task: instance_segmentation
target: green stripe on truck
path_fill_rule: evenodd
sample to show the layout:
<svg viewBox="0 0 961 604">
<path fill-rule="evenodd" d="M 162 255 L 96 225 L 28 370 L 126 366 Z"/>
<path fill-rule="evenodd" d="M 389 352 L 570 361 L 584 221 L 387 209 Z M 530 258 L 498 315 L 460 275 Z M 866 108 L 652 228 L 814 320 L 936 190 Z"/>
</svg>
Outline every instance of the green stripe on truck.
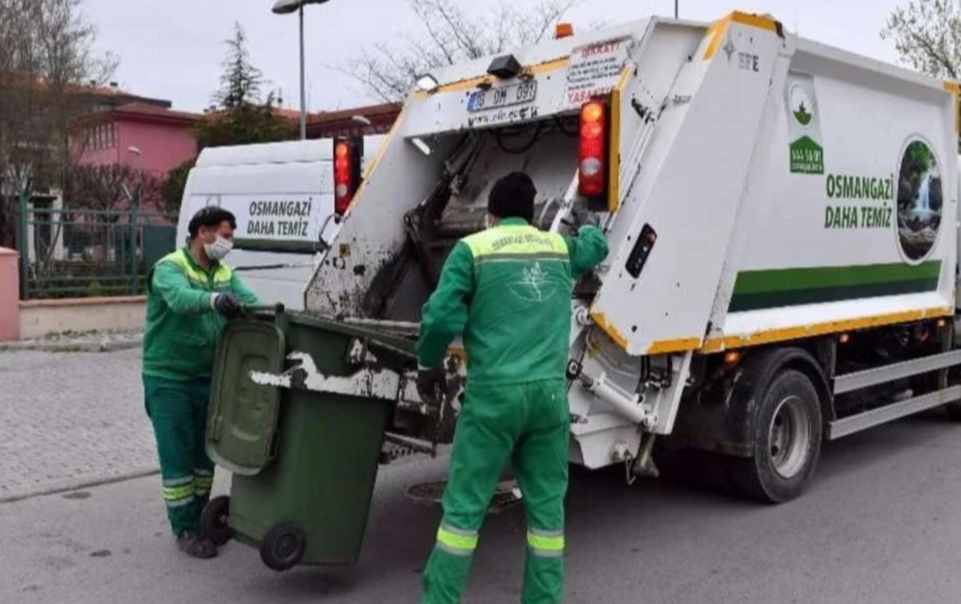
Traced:
<svg viewBox="0 0 961 604">
<path fill-rule="evenodd" d="M 913 266 L 899 263 L 855 266 L 800 268 L 773 270 L 745 271 L 738 274 L 728 312 L 735 312 L 894 295 L 930 292 L 937 290 L 941 269 L 941 260 L 936 260 Z"/>
</svg>

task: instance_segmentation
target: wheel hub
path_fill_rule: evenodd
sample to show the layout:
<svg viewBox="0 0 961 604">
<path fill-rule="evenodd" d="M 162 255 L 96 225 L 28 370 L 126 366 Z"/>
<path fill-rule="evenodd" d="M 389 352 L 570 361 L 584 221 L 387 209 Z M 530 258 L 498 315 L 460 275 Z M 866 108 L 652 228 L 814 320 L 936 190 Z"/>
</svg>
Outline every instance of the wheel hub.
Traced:
<svg viewBox="0 0 961 604">
<path fill-rule="evenodd" d="M 287 534 L 282 536 L 276 541 L 275 548 L 275 552 L 278 558 L 286 560 L 297 552 L 299 545 L 299 540 L 294 534 Z"/>
<path fill-rule="evenodd" d="M 793 478 L 805 466 L 810 452 L 812 423 L 801 399 L 795 396 L 789 396 L 780 401 L 774 413 L 769 430 L 769 441 L 771 462 L 776 472 L 785 479 Z"/>
</svg>

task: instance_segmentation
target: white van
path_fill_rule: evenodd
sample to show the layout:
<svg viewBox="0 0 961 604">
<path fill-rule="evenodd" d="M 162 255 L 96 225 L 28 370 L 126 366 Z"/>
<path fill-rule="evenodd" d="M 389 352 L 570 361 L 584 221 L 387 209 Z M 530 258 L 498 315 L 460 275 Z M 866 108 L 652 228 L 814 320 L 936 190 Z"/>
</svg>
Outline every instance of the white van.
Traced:
<svg viewBox="0 0 961 604">
<path fill-rule="evenodd" d="M 237 217 L 234 247 L 227 261 L 265 303 L 282 302 L 289 310 L 303 309 L 303 292 L 313 272 L 313 264 L 323 250 L 322 233 L 335 216 L 334 140 L 330 139 L 311 140 L 209 148 L 202 151 L 187 180 L 178 223 L 177 242 L 182 246 L 188 237 L 188 225 L 192 216 L 203 207 L 213 205 L 229 210 Z M 363 137 L 363 153 L 359 174 L 384 140 L 383 135 Z"/>
</svg>

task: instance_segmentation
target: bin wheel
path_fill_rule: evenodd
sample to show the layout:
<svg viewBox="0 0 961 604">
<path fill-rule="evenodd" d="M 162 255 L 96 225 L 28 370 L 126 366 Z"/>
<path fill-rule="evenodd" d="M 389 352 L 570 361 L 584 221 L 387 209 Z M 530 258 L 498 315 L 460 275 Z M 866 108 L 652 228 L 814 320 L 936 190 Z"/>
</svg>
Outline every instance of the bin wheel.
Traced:
<svg viewBox="0 0 961 604">
<path fill-rule="evenodd" d="M 227 543 L 233 537 L 233 532 L 228 523 L 229 511 L 229 496 L 218 496 L 210 501 L 204 509 L 201 518 L 201 528 L 203 535 L 210 539 L 213 543 L 219 547 Z"/>
<path fill-rule="evenodd" d="M 260 549 L 261 558 L 265 565 L 276 571 L 285 571 L 299 564 L 306 550 L 306 536 L 303 530 L 297 525 L 293 523 L 281 523 L 271 528 L 263 540 Z"/>
</svg>

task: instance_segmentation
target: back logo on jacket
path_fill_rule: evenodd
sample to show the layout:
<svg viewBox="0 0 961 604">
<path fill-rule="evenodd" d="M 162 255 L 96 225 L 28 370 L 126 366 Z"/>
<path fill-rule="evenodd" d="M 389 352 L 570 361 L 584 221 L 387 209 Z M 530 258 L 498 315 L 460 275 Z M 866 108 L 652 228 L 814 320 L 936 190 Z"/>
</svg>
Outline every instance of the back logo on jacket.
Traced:
<svg viewBox="0 0 961 604">
<path fill-rule="evenodd" d="M 508 289 L 514 296 L 527 302 L 533 302 L 542 303 L 551 298 L 559 290 L 559 284 L 550 278 L 549 274 L 542 268 L 540 262 L 535 262 L 523 269 L 519 280 L 508 285 Z"/>
</svg>

